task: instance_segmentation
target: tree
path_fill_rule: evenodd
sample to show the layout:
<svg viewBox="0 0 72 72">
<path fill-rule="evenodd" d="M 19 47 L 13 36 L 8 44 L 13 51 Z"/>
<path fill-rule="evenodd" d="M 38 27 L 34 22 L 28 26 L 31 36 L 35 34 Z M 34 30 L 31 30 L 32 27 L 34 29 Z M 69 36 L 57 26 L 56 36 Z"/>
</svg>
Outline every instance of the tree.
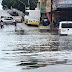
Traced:
<svg viewBox="0 0 72 72">
<path fill-rule="evenodd" d="M 25 12 L 25 6 L 17 0 L 2 0 L 2 6 L 4 7 L 6 4 L 9 9 L 11 8 L 12 5 L 12 7 L 20 10 L 24 12 Z M 29 0 L 30 5 L 28 5 L 28 0 L 21 0 L 22 2 L 26 4 L 27 8 L 28 6 L 33 7 L 35 7 L 33 9 L 36 7 L 38 0 Z M 31 9 L 32 9 L 32 8 L 31 7 Z"/>
</svg>

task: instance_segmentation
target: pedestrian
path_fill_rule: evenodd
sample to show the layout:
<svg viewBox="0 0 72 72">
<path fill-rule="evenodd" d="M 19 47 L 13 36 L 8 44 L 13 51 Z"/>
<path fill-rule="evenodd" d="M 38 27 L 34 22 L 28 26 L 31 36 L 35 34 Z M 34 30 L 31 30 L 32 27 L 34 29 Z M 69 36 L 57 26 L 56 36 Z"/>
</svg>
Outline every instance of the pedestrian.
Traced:
<svg viewBox="0 0 72 72">
<path fill-rule="evenodd" d="M 1 22 L 1 28 L 4 28 L 4 25 L 2 19 Z"/>
<path fill-rule="evenodd" d="M 17 26 L 17 22 L 15 20 L 15 28 Z"/>
<path fill-rule="evenodd" d="M 15 32 L 17 28 L 17 22 L 16 21 L 14 22 L 15 26 Z"/>
</svg>

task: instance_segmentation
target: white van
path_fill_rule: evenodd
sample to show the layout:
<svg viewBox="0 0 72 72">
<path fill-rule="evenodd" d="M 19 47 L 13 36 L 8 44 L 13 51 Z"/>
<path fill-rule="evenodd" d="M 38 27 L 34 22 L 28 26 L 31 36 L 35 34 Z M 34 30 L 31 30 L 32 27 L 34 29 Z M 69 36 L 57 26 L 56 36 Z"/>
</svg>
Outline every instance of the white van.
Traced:
<svg viewBox="0 0 72 72">
<path fill-rule="evenodd" d="M 72 35 L 72 21 L 61 21 L 59 24 L 59 34 L 62 35 Z"/>
</svg>

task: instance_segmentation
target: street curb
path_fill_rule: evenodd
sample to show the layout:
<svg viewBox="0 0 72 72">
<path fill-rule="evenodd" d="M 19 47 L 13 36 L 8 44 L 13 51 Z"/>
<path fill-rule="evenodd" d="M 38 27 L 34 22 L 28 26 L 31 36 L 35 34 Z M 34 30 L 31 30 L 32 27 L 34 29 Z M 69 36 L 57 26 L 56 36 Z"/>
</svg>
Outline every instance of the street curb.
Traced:
<svg viewBox="0 0 72 72">
<path fill-rule="evenodd" d="M 50 30 L 49 26 L 45 27 L 44 26 L 40 26 L 37 28 L 44 30 Z"/>
</svg>

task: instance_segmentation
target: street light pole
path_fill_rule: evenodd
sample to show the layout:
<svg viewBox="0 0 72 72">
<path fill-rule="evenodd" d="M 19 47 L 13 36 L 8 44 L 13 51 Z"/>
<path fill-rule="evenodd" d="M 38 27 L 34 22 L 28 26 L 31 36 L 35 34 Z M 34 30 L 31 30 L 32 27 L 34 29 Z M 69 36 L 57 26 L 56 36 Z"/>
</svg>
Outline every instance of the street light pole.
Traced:
<svg viewBox="0 0 72 72">
<path fill-rule="evenodd" d="M 51 32 L 53 30 L 52 19 L 52 4 L 53 4 L 52 0 L 51 1 L 51 11 L 50 20 L 51 28 Z"/>
<path fill-rule="evenodd" d="M 29 0 L 28 1 L 28 5 L 30 5 L 29 2 Z"/>
<path fill-rule="evenodd" d="M 30 10 L 30 1 L 28 0 L 28 6 Z"/>
<path fill-rule="evenodd" d="M 25 12 L 26 10 L 26 4 L 20 0 L 17 1 L 21 2 L 25 7 Z"/>
</svg>

